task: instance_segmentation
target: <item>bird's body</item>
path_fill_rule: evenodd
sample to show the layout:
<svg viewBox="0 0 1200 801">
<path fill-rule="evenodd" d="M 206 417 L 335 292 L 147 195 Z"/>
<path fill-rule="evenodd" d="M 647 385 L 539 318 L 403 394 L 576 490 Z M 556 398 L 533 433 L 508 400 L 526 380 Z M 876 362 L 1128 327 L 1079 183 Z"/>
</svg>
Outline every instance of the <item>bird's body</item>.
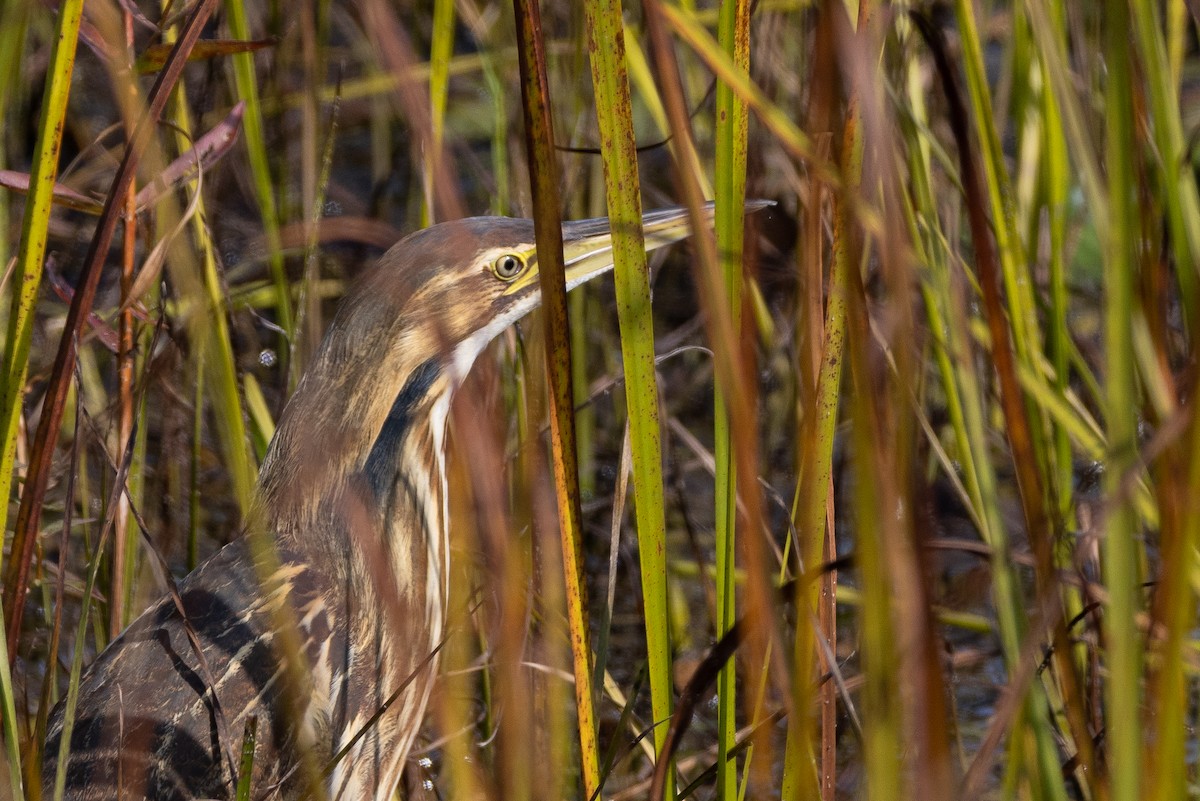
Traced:
<svg viewBox="0 0 1200 801">
<path fill-rule="evenodd" d="M 347 296 L 310 367 L 284 412 L 260 473 L 250 534 L 229 544 L 179 584 L 177 597 L 162 598 L 104 651 L 82 679 L 63 775 L 68 800 L 233 798 L 248 719 L 258 722 L 250 798 L 384 799 L 391 795 L 424 713 L 446 617 L 448 531 L 444 442 L 451 395 L 488 341 L 540 302 L 531 221 L 477 217 L 436 226 L 410 236 L 388 251 Z M 607 220 L 564 224 L 569 287 L 611 268 Z M 53 798 L 65 721 L 62 703 L 51 717 L 43 764 L 43 796 Z M 646 215 L 648 249 L 687 235 L 686 216 L 679 209 Z"/>
</svg>

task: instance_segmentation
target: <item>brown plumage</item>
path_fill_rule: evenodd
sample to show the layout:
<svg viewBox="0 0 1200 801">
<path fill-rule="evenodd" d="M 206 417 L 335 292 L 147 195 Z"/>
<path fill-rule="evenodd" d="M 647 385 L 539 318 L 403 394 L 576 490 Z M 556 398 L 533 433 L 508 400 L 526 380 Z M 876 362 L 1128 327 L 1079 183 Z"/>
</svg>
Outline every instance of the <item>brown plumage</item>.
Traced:
<svg viewBox="0 0 1200 801">
<path fill-rule="evenodd" d="M 442 224 L 409 236 L 388 251 L 347 296 L 310 367 L 283 414 L 260 473 L 251 528 L 264 536 L 239 537 L 179 584 L 182 613 L 172 597 L 158 601 L 103 652 L 83 677 L 63 775 L 68 799 L 232 798 L 247 719 L 258 721 L 251 798 L 385 799 L 391 794 L 421 720 L 437 666 L 433 654 L 445 628 L 447 536 L 444 435 L 450 400 L 484 345 L 540 301 L 531 221 L 502 218 L 477 218 Z M 607 220 L 563 224 L 569 286 L 581 283 L 611 268 Z M 673 208 L 646 215 L 648 250 L 687 235 L 686 214 Z M 43 767 L 44 798 L 53 797 L 65 718 L 62 703 L 52 714 Z"/>
</svg>

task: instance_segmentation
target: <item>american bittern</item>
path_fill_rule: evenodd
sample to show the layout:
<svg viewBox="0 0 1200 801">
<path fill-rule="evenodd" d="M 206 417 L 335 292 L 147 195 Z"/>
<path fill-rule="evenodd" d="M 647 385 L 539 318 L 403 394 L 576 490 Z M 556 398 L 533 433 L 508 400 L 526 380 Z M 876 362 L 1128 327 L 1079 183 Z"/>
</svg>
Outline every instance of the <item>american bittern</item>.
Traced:
<svg viewBox="0 0 1200 801">
<path fill-rule="evenodd" d="M 388 251 L 347 296 L 310 368 L 288 403 L 261 469 L 251 524 L 274 548 L 255 549 L 256 537 L 235 539 L 180 583 L 178 595 L 157 601 L 98 657 L 81 682 L 72 731 L 64 738 L 64 705 L 53 712 L 43 766 L 44 794 L 52 799 L 63 746 L 65 797 L 73 799 L 177 799 L 233 797 L 246 721 L 257 720 L 251 799 L 323 795 L 333 799 L 385 799 L 391 795 L 421 721 L 436 668 L 431 655 L 443 634 L 447 592 L 448 515 L 444 439 L 451 398 L 479 354 L 496 335 L 541 302 L 531 220 L 476 218 L 441 224 L 408 236 Z M 576 286 L 612 268 L 608 220 L 598 219 L 563 224 L 568 287 Z M 688 235 L 688 215 L 679 208 L 645 215 L 646 247 L 652 250 Z"/>
</svg>

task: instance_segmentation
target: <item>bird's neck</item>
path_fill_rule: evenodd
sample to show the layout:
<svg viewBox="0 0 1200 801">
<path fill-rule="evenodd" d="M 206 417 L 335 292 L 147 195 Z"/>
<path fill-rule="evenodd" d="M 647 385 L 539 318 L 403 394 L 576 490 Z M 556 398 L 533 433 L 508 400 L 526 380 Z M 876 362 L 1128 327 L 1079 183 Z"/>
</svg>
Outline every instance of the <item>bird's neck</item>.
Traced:
<svg viewBox="0 0 1200 801">
<path fill-rule="evenodd" d="M 308 714 L 313 720 L 327 720 L 335 735 L 330 752 L 348 747 L 355 732 L 369 732 L 329 778 L 336 797 L 358 797 L 357 789 L 394 787 L 414 734 L 418 730 L 437 670 L 437 656 L 446 621 L 447 561 L 444 444 L 452 387 L 437 362 L 424 362 L 391 374 L 401 377 L 396 392 L 379 392 L 387 373 L 354 370 L 344 364 L 338 382 L 302 381 L 285 412 L 260 472 L 258 502 L 262 522 L 275 538 L 282 574 L 302 570 L 322 589 L 321 614 L 296 606 L 297 623 L 311 645 L 307 654 L 314 681 Z M 329 642 L 305 630 L 312 620 L 344 639 L 345 647 L 321 647 Z"/>
<path fill-rule="evenodd" d="M 260 473 L 259 496 L 263 521 L 285 551 L 296 551 L 303 560 L 335 570 L 334 580 L 365 578 L 378 588 L 382 604 L 398 597 L 411 613 L 423 607 L 436 635 L 442 626 L 446 563 L 445 430 L 453 386 L 440 361 L 430 359 L 391 373 L 400 376 L 395 393 L 379 393 L 383 377 L 378 370 L 349 376 L 344 364 L 339 385 L 303 380 L 285 411 Z"/>
</svg>

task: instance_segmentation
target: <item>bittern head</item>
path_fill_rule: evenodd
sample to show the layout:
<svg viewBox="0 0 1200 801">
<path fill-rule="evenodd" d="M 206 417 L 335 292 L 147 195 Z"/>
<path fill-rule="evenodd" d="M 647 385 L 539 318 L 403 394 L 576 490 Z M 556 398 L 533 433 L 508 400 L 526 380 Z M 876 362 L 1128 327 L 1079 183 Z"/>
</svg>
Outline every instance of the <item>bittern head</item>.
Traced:
<svg viewBox="0 0 1200 801">
<path fill-rule="evenodd" d="M 541 297 L 533 223 L 529 220 L 498 217 L 478 217 L 443 223 L 412 234 L 390 249 L 346 301 L 335 325 L 356 348 L 372 339 L 394 351 L 418 351 L 426 357 L 449 356 L 450 379 L 461 380 L 480 351 L 499 333 L 539 304 Z M 563 235 L 568 290 L 612 269 L 612 242 L 608 219 L 564 222 Z M 686 210 L 677 208 L 651 212 L 643 220 L 648 251 L 686 237 L 690 229 Z"/>
</svg>

